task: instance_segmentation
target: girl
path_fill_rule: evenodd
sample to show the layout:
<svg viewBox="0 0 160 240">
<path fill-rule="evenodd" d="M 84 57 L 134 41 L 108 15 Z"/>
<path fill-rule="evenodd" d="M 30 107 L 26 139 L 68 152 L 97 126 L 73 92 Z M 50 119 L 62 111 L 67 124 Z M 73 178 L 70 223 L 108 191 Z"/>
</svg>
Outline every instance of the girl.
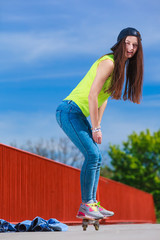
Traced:
<svg viewBox="0 0 160 240">
<path fill-rule="evenodd" d="M 122 30 L 118 36 L 116 44 L 111 48 L 112 52 L 103 56 L 94 63 L 86 75 L 72 92 L 62 102 L 58 107 L 56 111 L 56 118 L 59 125 L 71 140 L 79 149 L 81 151 L 85 158 L 81 171 L 80 179 L 81 183 L 81 192 L 82 202 L 78 212 L 77 217 L 81 218 L 96 219 L 101 219 L 115 214 L 111 211 L 109 211 L 100 206 L 96 199 L 96 195 L 100 172 L 101 160 L 101 154 L 97 144 L 101 144 L 102 140 L 102 133 L 100 123 L 110 95 L 112 99 L 121 99 L 122 92 L 124 81 L 125 65 L 126 67 L 126 80 L 123 98 L 125 100 L 129 99 L 131 101 L 139 104 L 142 94 L 143 68 L 143 52 L 141 42 L 141 35 L 136 29 L 129 27 Z M 86 118 L 90 115 L 92 127 Z"/>
</svg>

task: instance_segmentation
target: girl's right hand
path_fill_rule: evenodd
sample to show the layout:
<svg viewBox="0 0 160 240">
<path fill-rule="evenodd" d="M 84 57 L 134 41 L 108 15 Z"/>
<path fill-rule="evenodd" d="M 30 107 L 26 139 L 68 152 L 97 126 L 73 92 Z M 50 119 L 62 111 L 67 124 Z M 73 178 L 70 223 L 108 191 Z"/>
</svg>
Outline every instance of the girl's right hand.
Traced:
<svg viewBox="0 0 160 240">
<path fill-rule="evenodd" d="M 102 140 L 102 134 L 101 130 L 100 130 L 96 132 L 92 132 L 92 136 L 93 140 L 98 144 L 101 144 Z"/>
</svg>

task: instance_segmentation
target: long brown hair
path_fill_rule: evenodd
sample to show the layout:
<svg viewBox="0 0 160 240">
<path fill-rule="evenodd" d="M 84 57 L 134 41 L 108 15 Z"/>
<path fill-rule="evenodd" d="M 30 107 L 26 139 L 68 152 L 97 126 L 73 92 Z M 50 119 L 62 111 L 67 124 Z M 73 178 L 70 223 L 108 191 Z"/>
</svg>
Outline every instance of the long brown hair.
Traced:
<svg viewBox="0 0 160 240">
<path fill-rule="evenodd" d="M 122 91 L 124 83 L 125 67 L 126 65 L 126 79 L 125 88 L 123 96 L 124 101 L 125 100 L 129 99 L 131 101 L 135 103 L 140 103 L 140 102 L 142 95 L 143 75 L 143 51 L 141 41 L 138 36 L 138 48 L 134 56 L 126 61 L 125 56 L 125 38 L 121 40 L 121 42 L 113 49 L 114 59 L 114 69 L 112 77 L 111 85 L 107 91 L 106 89 L 106 92 L 111 94 L 111 98 L 114 99 L 121 99 Z"/>
</svg>

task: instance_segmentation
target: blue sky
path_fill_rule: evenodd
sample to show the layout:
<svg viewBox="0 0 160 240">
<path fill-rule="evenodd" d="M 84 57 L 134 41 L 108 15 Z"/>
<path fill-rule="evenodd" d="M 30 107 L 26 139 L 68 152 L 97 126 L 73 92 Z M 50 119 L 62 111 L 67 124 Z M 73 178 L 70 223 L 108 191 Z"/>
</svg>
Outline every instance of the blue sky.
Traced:
<svg viewBox="0 0 160 240">
<path fill-rule="evenodd" d="M 160 108 L 160 79 L 159 75 L 160 63 L 160 49 L 159 45 L 160 39 L 160 33 L 159 29 L 160 23 L 160 4 L 159 0 L 152 1 L 142 0 L 129 1 L 123 0 L 114 0 L 110 1 L 102 0 L 97 1 L 91 0 L 6 0 L 0 2 L 0 100 L 1 104 L 0 111 L 0 142 L 8 145 L 15 140 L 18 144 L 22 144 L 29 139 L 34 142 L 41 138 L 48 139 L 52 137 L 56 140 L 65 136 L 57 124 L 55 118 L 55 110 L 60 101 L 68 95 L 89 69 L 95 60 L 106 53 L 110 52 L 110 48 L 115 42 L 120 30 L 126 27 L 136 27 L 141 33 L 144 52 L 144 76 L 143 99 L 141 104 L 139 105 L 126 101 L 109 100 L 102 122 L 102 126 L 103 140 L 102 147 L 107 146 L 109 142 L 113 144 L 121 144 L 134 130 L 138 133 L 148 128 L 153 132 L 159 130 Z"/>
</svg>

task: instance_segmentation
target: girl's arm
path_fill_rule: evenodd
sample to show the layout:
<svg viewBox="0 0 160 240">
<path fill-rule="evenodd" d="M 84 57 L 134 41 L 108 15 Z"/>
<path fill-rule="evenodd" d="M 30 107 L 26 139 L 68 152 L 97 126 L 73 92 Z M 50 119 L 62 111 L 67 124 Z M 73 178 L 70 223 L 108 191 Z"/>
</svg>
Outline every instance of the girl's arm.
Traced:
<svg viewBox="0 0 160 240">
<path fill-rule="evenodd" d="M 98 110 L 98 125 L 100 126 L 103 114 L 107 104 L 108 100 L 108 98 L 101 106 Z"/>
<path fill-rule="evenodd" d="M 98 105 L 98 96 L 105 82 L 109 77 L 113 71 L 114 67 L 114 63 L 110 60 L 109 59 L 105 60 L 104 59 L 101 63 L 100 61 L 99 67 L 98 65 L 96 76 L 91 87 L 90 92 L 88 97 L 89 103 L 89 108 L 91 120 L 92 126 L 93 129 L 98 127 L 99 126 L 99 122 Z M 99 131 L 94 133 L 93 132 L 92 136 L 95 142 L 100 143 L 101 143 L 102 139 L 102 135 L 101 131 Z"/>
</svg>

